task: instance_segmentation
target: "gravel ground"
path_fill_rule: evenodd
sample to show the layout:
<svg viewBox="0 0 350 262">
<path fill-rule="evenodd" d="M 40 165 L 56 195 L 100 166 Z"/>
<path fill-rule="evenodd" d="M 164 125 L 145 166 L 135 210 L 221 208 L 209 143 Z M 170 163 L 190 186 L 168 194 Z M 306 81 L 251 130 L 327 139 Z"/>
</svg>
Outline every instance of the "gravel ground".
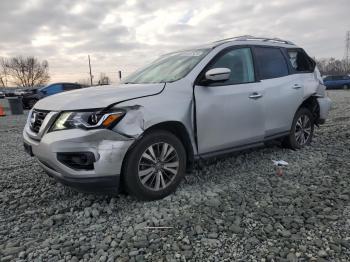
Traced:
<svg viewBox="0 0 350 262">
<path fill-rule="evenodd" d="M 126 195 L 109 196 L 81 193 L 57 183 L 43 172 L 35 161 L 22 151 L 22 132 L 25 116 L 0 118 L 0 261 L 217 261 L 350 261 L 350 166 L 349 162 L 350 144 L 350 91 L 333 91 L 329 93 L 334 103 L 328 122 L 316 131 L 312 145 L 297 152 L 274 145 L 247 151 L 213 162 L 187 176 L 176 193 L 162 200 L 153 202 L 140 202 Z M 282 159 L 290 163 L 283 177 L 276 177 L 272 161 Z M 164 229 L 152 228 L 161 226 L 168 227 Z"/>
</svg>

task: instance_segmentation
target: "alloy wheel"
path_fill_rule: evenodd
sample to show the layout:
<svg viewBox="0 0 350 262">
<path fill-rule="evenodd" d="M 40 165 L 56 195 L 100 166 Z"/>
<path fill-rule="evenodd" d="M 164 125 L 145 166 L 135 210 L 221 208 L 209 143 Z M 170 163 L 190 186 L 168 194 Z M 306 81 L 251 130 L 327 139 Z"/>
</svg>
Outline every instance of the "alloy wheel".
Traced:
<svg viewBox="0 0 350 262">
<path fill-rule="evenodd" d="M 297 142 L 300 146 L 306 145 L 310 137 L 312 130 L 312 124 L 310 119 L 307 115 L 303 114 L 298 119 L 296 123 L 295 130 L 295 138 Z"/>
<path fill-rule="evenodd" d="M 177 153 L 174 147 L 169 144 L 164 142 L 160 142 L 150 146 L 145 150 L 141 156 L 138 166 L 138 175 L 142 185 L 151 190 L 155 191 L 159 191 L 164 189 L 168 187 L 178 174 L 179 168 L 179 158 Z"/>
</svg>

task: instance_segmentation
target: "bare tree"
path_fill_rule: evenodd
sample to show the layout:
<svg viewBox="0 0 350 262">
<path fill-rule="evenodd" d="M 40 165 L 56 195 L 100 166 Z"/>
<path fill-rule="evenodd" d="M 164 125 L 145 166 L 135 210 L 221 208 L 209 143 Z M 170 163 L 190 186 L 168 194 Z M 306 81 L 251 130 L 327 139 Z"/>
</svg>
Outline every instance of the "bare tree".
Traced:
<svg viewBox="0 0 350 262">
<path fill-rule="evenodd" d="M 98 84 L 101 85 L 109 85 L 110 83 L 110 78 L 104 73 L 100 73 L 100 77 L 98 81 Z"/>
<path fill-rule="evenodd" d="M 6 67 L 6 59 L 2 57 L 0 57 L 0 86 L 3 87 L 7 87 L 8 81 L 8 71 Z"/>
<path fill-rule="evenodd" d="M 36 58 L 31 56 L 27 57 L 18 56 L 5 60 L 5 67 L 10 78 L 11 82 L 18 86 L 25 87 L 31 87 L 40 86 L 45 84 L 50 80 L 48 62 L 45 60 L 41 62 Z"/>
<path fill-rule="evenodd" d="M 7 86 L 6 83 L 6 79 L 4 75 L 3 76 L 2 72 L 0 72 L 0 87 L 6 87 Z"/>
<path fill-rule="evenodd" d="M 78 81 L 76 82 L 84 86 L 90 86 L 91 82 L 90 84 L 90 77 L 88 78 L 81 79 Z"/>
<path fill-rule="evenodd" d="M 350 73 L 347 68 L 346 61 L 344 60 L 340 60 L 333 58 L 324 58 L 316 60 L 317 65 L 322 75 L 341 75 L 348 74 Z"/>
</svg>

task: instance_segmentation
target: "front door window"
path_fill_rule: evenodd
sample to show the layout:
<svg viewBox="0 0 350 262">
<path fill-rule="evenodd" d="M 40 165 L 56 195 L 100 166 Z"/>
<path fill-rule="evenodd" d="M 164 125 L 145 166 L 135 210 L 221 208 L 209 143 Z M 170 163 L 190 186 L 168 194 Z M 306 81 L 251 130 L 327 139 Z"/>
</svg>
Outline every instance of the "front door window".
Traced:
<svg viewBox="0 0 350 262">
<path fill-rule="evenodd" d="M 255 82 L 253 61 L 251 53 L 250 48 L 239 48 L 241 49 L 236 49 L 229 51 L 225 53 L 221 56 L 211 65 L 209 69 L 216 68 L 227 68 L 231 70 L 230 78 L 223 82 L 209 84 L 213 86 L 216 85 L 227 85 L 248 83 Z"/>
</svg>

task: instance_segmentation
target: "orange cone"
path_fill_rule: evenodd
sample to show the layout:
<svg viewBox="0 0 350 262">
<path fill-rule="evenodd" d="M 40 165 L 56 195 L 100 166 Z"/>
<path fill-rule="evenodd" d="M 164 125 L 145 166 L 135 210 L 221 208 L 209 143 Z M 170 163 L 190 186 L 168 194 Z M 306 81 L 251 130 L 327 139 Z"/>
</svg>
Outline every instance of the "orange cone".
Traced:
<svg viewBox="0 0 350 262">
<path fill-rule="evenodd" d="M 0 104 L 0 117 L 5 116 L 6 116 L 6 114 L 2 106 Z"/>
</svg>

